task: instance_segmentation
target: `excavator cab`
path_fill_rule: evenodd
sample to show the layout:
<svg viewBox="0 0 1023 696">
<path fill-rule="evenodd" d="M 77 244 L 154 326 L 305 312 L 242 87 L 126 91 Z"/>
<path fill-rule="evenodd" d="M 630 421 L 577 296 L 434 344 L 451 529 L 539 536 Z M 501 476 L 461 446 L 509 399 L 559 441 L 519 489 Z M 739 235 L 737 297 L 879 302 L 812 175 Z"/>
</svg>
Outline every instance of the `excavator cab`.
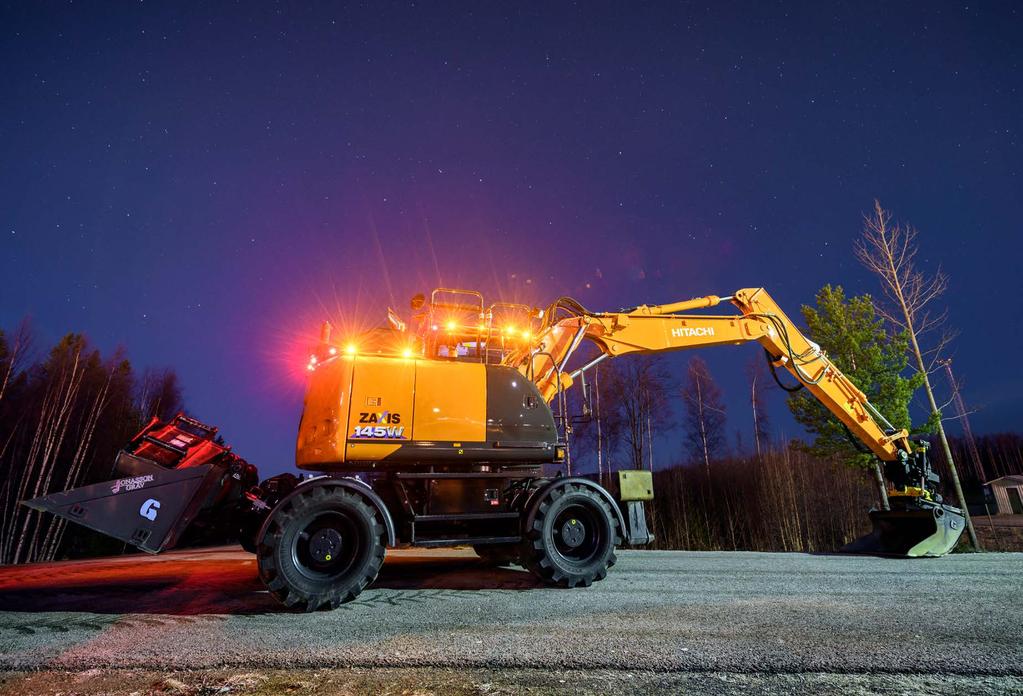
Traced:
<svg viewBox="0 0 1023 696">
<path fill-rule="evenodd" d="M 536 334 L 538 310 L 520 303 L 498 302 L 486 306 L 482 295 L 475 291 L 447 288 L 436 288 L 428 299 L 420 293 L 412 299 L 412 330 L 419 338 L 424 357 L 498 365 L 510 353 L 527 345 Z"/>
</svg>

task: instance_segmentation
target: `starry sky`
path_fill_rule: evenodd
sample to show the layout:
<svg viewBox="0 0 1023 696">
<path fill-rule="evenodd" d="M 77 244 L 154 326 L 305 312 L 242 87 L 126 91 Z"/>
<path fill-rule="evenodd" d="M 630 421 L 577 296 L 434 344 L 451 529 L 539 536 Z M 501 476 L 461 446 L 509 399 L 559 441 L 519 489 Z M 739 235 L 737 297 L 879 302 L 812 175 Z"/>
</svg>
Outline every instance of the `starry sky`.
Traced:
<svg viewBox="0 0 1023 696">
<path fill-rule="evenodd" d="M 368 3 L 364 5 L 267 3 L 32 3 L 4 3 L 0 19 L 0 326 L 10 328 L 30 315 L 40 346 L 79 330 L 107 353 L 122 345 L 136 365 L 176 368 L 192 413 L 219 426 L 239 453 L 270 474 L 290 468 L 303 388 L 305 348 L 324 317 L 349 327 L 377 324 L 389 305 L 405 312 L 411 295 L 438 285 L 478 287 L 487 297 L 541 304 L 568 293 L 592 309 L 614 309 L 764 285 L 792 315 L 826 282 L 858 294 L 880 290 L 851 254 L 862 216 L 875 198 L 920 229 L 921 267 L 949 272 L 948 311 L 961 334 L 953 349 L 975 433 L 1019 429 L 1023 397 L 1020 258 L 1023 251 L 1021 163 L 1023 16 L 1015 3 Z M 720 349 L 703 355 L 726 393 L 732 429 L 746 428 L 744 370 L 756 349 Z M 778 395 L 772 413 L 778 436 L 798 435 Z"/>
</svg>

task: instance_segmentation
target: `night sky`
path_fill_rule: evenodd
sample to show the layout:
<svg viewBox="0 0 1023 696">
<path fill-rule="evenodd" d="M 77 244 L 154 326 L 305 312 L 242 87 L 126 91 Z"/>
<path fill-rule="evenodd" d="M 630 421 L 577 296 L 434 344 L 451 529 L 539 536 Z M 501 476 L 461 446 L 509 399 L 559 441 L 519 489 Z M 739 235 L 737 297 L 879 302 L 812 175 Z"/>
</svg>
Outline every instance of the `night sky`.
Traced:
<svg viewBox="0 0 1023 696">
<path fill-rule="evenodd" d="M 853 241 L 874 198 L 921 229 L 922 265 L 948 270 L 950 320 L 961 332 L 954 353 L 976 433 L 1019 429 L 1023 305 L 1020 301 L 1023 204 L 1021 169 L 1023 13 L 1014 3 L 663 4 L 420 4 L 302 7 L 296 4 L 25 3 L 4 6 L 0 18 L 0 324 L 9 330 L 28 314 L 42 347 L 71 330 L 84 332 L 105 354 L 122 345 L 136 365 L 176 368 L 192 413 L 220 427 L 237 451 L 269 474 L 291 467 L 303 385 L 304 344 L 326 317 L 350 326 L 379 323 L 388 304 L 406 313 L 410 296 L 440 284 L 476 287 L 489 297 L 543 304 L 566 293 L 593 309 L 614 309 L 764 285 L 794 317 L 823 283 L 842 283 L 851 294 L 880 290 L 852 256 Z M 743 372 L 755 347 L 703 353 L 727 394 L 731 429 L 747 428 Z M 778 395 L 772 411 L 777 435 L 798 435 Z"/>
</svg>

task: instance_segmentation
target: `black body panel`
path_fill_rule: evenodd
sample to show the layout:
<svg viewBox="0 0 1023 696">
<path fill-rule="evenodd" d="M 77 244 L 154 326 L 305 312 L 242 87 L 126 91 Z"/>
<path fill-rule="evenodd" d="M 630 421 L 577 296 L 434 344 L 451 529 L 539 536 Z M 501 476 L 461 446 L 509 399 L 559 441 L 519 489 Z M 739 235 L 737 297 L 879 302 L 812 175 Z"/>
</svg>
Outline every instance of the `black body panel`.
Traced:
<svg viewBox="0 0 1023 696">
<path fill-rule="evenodd" d="M 509 367 L 488 365 L 486 369 L 487 391 L 487 443 L 498 444 L 502 448 L 514 448 L 516 442 L 528 447 L 545 444 L 550 446 L 552 456 L 557 439 L 557 433 L 553 416 L 550 409 L 543 400 L 535 385 L 516 370 Z"/>
</svg>

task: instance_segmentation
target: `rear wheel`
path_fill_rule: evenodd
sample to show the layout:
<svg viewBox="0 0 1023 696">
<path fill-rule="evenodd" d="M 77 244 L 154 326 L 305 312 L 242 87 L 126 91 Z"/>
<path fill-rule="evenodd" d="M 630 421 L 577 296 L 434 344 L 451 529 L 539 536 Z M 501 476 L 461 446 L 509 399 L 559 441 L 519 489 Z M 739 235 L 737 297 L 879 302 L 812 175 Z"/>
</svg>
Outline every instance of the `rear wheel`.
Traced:
<svg viewBox="0 0 1023 696">
<path fill-rule="evenodd" d="M 383 561 L 385 550 L 385 529 L 375 508 L 357 493 L 338 486 L 318 485 L 301 491 L 283 501 L 271 514 L 257 548 L 260 578 L 275 597 L 287 606 L 313 611 L 322 607 L 334 608 L 353 599 L 376 578 Z"/>
<path fill-rule="evenodd" d="M 576 484 L 567 484 L 544 494 L 530 528 L 526 530 L 522 550 L 523 563 L 529 570 L 548 583 L 566 587 L 587 586 L 606 577 L 607 571 L 616 562 L 615 547 L 619 540 L 619 523 L 609 505 L 598 492 L 588 487 Z"/>
</svg>

